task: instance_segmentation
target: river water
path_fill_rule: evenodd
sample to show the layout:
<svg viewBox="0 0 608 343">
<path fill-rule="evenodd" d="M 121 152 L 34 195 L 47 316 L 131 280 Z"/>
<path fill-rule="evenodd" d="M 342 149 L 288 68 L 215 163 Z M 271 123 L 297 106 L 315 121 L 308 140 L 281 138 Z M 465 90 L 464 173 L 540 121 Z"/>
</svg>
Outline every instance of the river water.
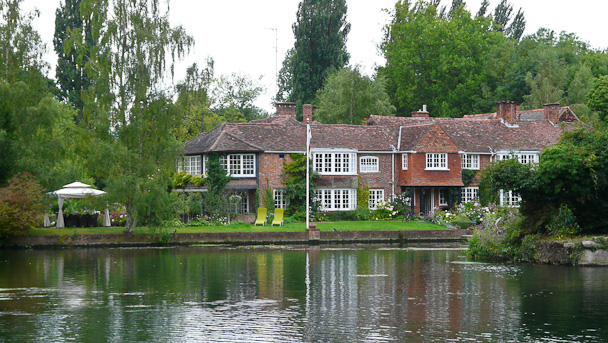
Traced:
<svg viewBox="0 0 608 343">
<path fill-rule="evenodd" d="M 88 249 L 0 251 L 0 342 L 390 342 L 608 342 L 608 268 L 542 266 L 468 262 L 463 248 L 396 246 L 326 246 L 316 247 L 284 246 L 244 247 L 210 246 L 166 248 Z"/>
</svg>

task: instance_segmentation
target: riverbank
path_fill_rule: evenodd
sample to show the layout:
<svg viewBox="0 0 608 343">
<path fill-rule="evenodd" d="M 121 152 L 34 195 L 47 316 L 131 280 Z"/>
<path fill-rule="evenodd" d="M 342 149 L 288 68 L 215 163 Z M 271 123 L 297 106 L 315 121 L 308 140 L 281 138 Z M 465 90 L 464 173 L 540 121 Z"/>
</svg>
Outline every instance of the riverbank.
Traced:
<svg viewBox="0 0 608 343">
<path fill-rule="evenodd" d="M 80 234 L 76 231 L 71 235 L 33 235 L 16 237 L 6 242 L 4 247 L 19 248 L 42 248 L 53 247 L 57 248 L 74 247 L 114 247 L 137 246 L 174 245 L 225 244 L 239 245 L 290 244 L 325 244 L 348 243 L 400 243 L 423 242 L 466 242 L 468 235 L 472 234 L 472 230 L 384 230 L 322 231 L 318 230 L 311 232 L 305 230 L 276 232 L 263 231 L 260 228 L 258 232 L 203 232 L 195 233 L 159 232 L 128 234 L 92 234 L 88 235 Z"/>
</svg>

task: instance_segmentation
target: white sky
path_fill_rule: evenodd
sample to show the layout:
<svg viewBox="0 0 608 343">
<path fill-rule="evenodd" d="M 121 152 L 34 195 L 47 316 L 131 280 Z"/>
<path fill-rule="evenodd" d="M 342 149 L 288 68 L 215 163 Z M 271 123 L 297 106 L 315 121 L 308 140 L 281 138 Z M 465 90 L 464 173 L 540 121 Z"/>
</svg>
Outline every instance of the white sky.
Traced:
<svg viewBox="0 0 608 343">
<path fill-rule="evenodd" d="M 256 104 L 273 114 L 272 97 L 275 93 L 275 76 L 276 68 L 280 69 L 286 51 L 293 46 L 293 35 L 291 27 L 295 20 L 299 0 L 171 0 L 171 22 L 175 25 L 182 25 L 195 40 L 194 51 L 176 67 L 176 80 L 182 79 L 188 66 L 195 62 L 204 67 L 207 55 L 214 58 L 216 76 L 236 72 L 256 78 L 261 77 L 266 91 Z M 557 31 L 575 32 L 581 39 L 590 43 L 594 49 L 608 49 L 608 25 L 605 20 L 608 9 L 608 0 L 509 0 L 516 10 L 523 6 L 527 22 L 525 35 L 536 32 L 541 26 Z M 373 74 L 374 66 L 383 64 L 384 60 L 378 53 L 377 45 L 382 41 L 382 28 L 389 20 L 389 16 L 381 9 L 392 8 L 396 0 L 347 0 L 348 10 L 347 19 L 351 24 L 351 31 L 348 37 L 347 48 L 351 55 L 351 64 L 359 64 L 367 74 Z M 51 65 L 50 77 L 54 77 L 56 57 L 52 48 L 54 29 L 55 12 L 61 0 L 25 0 L 23 6 L 24 10 L 39 9 L 42 15 L 33 23 L 47 45 L 47 60 Z M 472 13 L 476 13 L 482 0 L 468 0 L 467 7 Z M 275 31 L 270 29 L 277 29 L 278 47 L 278 60 L 275 64 Z M 491 12 L 500 0 L 490 0 Z M 442 4 L 450 5 L 452 0 L 443 0 Z"/>
</svg>

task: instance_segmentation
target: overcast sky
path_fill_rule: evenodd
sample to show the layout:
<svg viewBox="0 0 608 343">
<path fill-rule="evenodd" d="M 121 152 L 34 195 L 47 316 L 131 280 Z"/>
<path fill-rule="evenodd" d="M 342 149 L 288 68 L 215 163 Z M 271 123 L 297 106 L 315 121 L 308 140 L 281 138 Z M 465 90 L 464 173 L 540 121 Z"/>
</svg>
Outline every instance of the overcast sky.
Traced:
<svg viewBox="0 0 608 343">
<path fill-rule="evenodd" d="M 238 72 L 256 78 L 261 77 L 266 90 L 257 105 L 273 113 L 272 97 L 275 93 L 275 73 L 280 67 L 286 51 L 293 46 L 293 35 L 291 27 L 295 20 L 299 0 L 171 0 L 170 17 L 173 25 L 183 25 L 187 32 L 194 37 L 196 43 L 193 51 L 176 69 L 176 81 L 184 77 L 186 67 L 195 62 L 203 66 L 207 56 L 211 56 L 215 61 L 216 76 Z M 608 49 L 608 25 L 605 20 L 608 9 L 608 0 L 509 0 L 516 10 L 523 6 L 527 22 L 525 34 L 535 33 L 541 26 L 558 31 L 575 32 L 581 39 L 590 43 L 594 49 Z M 378 53 L 377 47 L 382 38 L 382 28 L 389 21 L 389 17 L 382 9 L 393 7 L 395 0 L 347 0 L 348 8 L 347 20 L 351 23 L 351 31 L 348 37 L 347 47 L 351 57 L 351 64 L 359 64 L 367 74 L 372 74 L 375 66 L 384 64 L 384 60 Z M 52 49 L 52 39 L 54 32 L 55 11 L 61 0 L 24 0 L 24 10 L 39 9 L 42 15 L 33 24 L 47 44 L 47 59 L 51 65 L 50 77 L 54 77 L 56 57 Z M 472 13 L 476 13 L 482 0 L 468 0 L 467 7 Z M 492 11 L 500 0 L 490 0 Z M 442 0 L 444 4 L 451 4 L 451 0 Z"/>
</svg>

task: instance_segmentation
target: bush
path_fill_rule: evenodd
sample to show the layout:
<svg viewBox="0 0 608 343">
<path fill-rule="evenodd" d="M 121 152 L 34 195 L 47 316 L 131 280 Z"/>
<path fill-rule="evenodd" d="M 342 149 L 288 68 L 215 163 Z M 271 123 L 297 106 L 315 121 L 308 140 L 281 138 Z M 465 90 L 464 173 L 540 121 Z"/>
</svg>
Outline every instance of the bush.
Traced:
<svg viewBox="0 0 608 343">
<path fill-rule="evenodd" d="M 566 204 L 562 204 L 546 227 L 548 233 L 555 236 L 560 238 L 570 236 L 576 235 L 580 233 L 581 229 L 577 222 L 576 218 L 572 212 Z"/>
<path fill-rule="evenodd" d="M 25 173 L 18 177 L 14 177 L 6 188 L 0 189 L 0 239 L 3 239 L 14 236 L 23 235 L 40 223 L 44 211 L 43 204 L 43 188 L 35 181 L 31 175 Z"/>
</svg>

